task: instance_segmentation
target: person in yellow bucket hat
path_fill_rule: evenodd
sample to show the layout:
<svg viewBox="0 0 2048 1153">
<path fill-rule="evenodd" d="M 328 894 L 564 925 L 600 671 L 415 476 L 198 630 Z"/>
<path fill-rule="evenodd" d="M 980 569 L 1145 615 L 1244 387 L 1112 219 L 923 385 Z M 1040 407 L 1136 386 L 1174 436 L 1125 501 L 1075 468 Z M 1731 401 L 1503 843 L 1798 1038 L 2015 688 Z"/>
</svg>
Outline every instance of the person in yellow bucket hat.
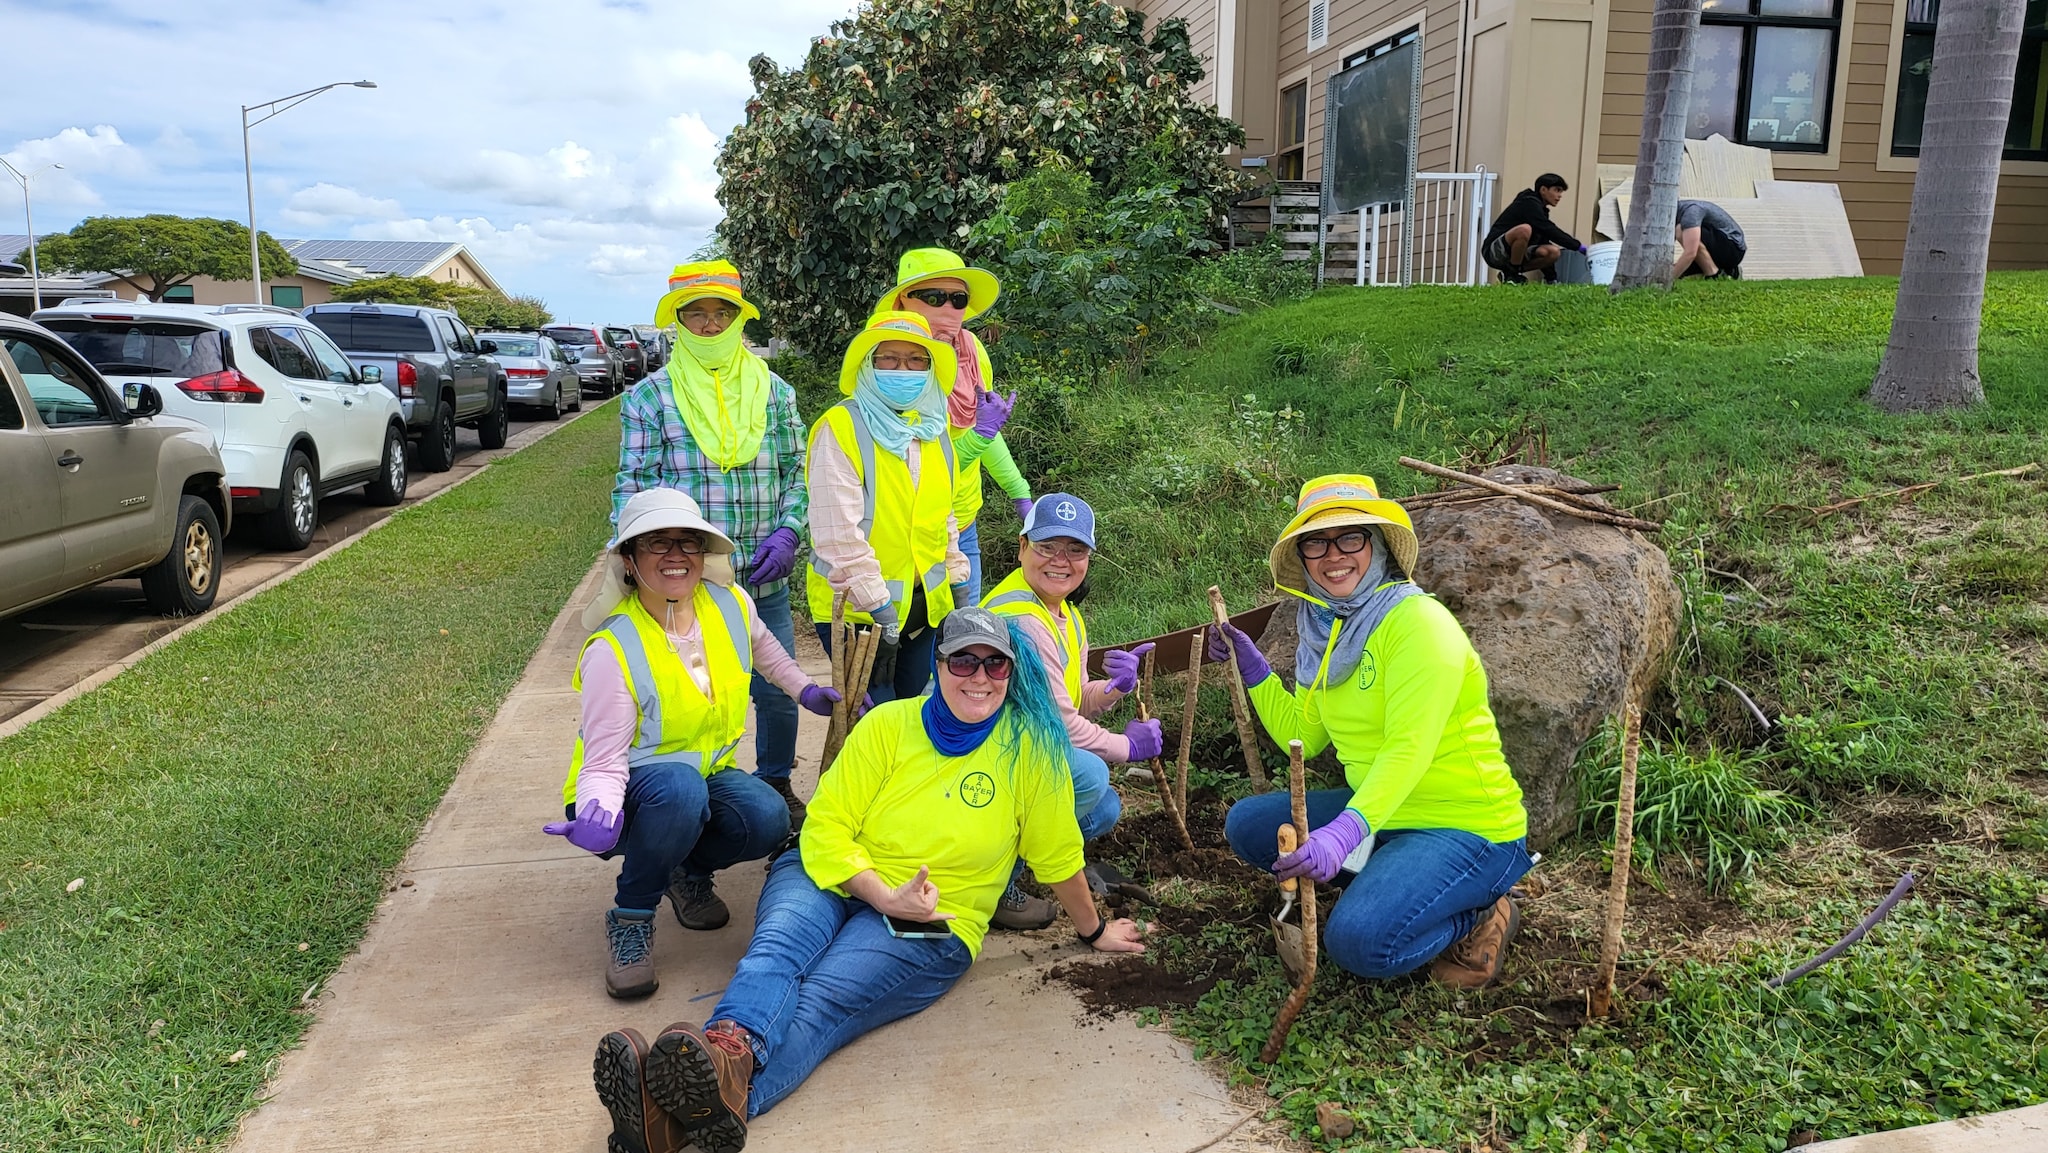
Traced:
<svg viewBox="0 0 2048 1153">
<path fill-rule="evenodd" d="M 955 455 L 947 421 L 946 396 L 956 377 L 957 361 L 953 346 L 935 338 L 922 315 L 886 310 L 871 317 L 844 354 L 840 377 L 841 402 L 826 411 L 812 427 L 808 453 L 812 566 L 806 580 L 810 614 L 829 650 L 833 597 L 846 593 L 847 620 L 881 627 L 884 647 L 868 688 L 876 702 L 921 695 L 930 679 L 934 631 L 956 604 L 953 589 L 968 576 L 954 509 Z"/>
<path fill-rule="evenodd" d="M 1428 965 L 1431 977 L 1457 987 L 1478 988 L 1498 980 L 1520 916 L 1508 890 L 1530 869 L 1522 793 L 1505 762 L 1479 656 L 1451 612 L 1412 583 L 1419 547 L 1407 510 L 1380 495 L 1372 477 L 1348 474 L 1318 477 L 1302 486 L 1296 510 L 1268 556 L 1275 587 L 1298 598 L 1294 689 L 1274 674 L 1255 642 L 1231 625 L 1212 635 L 1207 658 L 1217 662 L 1235 654 L 1262 726 L 1278 744 L 1300 739 L 1308 756 L 1334 745 L 1347 787 L 1308 793 L 1308 842 L 1286 856 L 1277 852 L 1276 832 L 1291 817 L 1285 792 L 1262 793 L 1231 806 L 1225 836 L 1243 860 L 1277 874 L 1345 886 L 1325 928 L 1324 947 L 1338 966 L 1359 976 L 1386 980 Z"/>
<path fill-rule="evenodd" d="M 977 521 L 983 505 L 983 470 L 1011 498 L 1021 521 L 1032 507 L 1032 490 L 1017 466 L 1002 433 L 1014 407 L 1015 394 L 1005 397 L 994 391 L 994 376 L 987 350 L 965 325 L 991 309 L 1001 292 L 998 279 L 989 271 L 969 266 L 953 251 L 937 247 L 912 249 L 900 257 L 896 285 L 883 295 L 874 311 L 911 311 L 925 318 L 935 337 L 954 346 L 959 368 L 947 398 L 948 416 L 959 473 L 955 497 L 961 552 L 968 558 L 969 576 L 954 593 L 959 603 L 976 604 L 981 600 L 982 570 Z"/>
<path fill-rule="evenodd" d="M 738 575 L 760 618 L 784 649 L 795 648 L 788 579 L 794 571 L 808 508 L 805 474 L 805 428 L 794 391 L 745 345 L 744 324 L 760 313 L 743 295 L 741 274 L 731 263 L 720 260 L 677 264 L 655 309 L 655 324 L 675 330 L 675 347 L 665 367 L 634 385 L 621 400 L 621 447 L 611 515 L 615 524 L 633 494 L 665 487 L 686 493 L 698 503 L 708 520 L 735 544 Z M 781 794 L 794 822 L 802 821 L 805 807 L 791 785 L 798 720 L 796 704 L 758 674 L 750 691 L 758 718 L 755 774 Z"/>
</svg>

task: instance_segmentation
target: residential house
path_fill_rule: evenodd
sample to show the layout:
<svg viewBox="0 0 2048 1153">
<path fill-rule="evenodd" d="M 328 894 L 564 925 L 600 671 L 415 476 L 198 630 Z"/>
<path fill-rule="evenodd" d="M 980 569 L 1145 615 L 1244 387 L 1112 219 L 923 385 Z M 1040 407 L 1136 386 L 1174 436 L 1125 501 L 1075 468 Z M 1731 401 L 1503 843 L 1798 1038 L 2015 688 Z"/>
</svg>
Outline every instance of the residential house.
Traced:
<svg viewBox="0 0 2048 1153">
<path fill-rule="evenodd" d="M 365 279 L 384 276 L 421 277 L 504 292 L 499 284 L 463 243 L 437 242 L 288 239 L 279 242 L 296 258 L 295 269 L 264 269 L 265 302 L 294 309 L 331 300 L 334 289 Z M 249 302 L 253 294 L 252 283 L 199 277 L 169 291 L 165 301 L 210 304 Z M 64 282 L 113 291 L 121 299 L 137 299 L 141 294 L 131 285 L 106 273 L 88 273 Z M 0 236 L 0 260 L 27 247 L 26 235 Z M 46 275 L 45 302 L 55 302 Z"/>
</svg>

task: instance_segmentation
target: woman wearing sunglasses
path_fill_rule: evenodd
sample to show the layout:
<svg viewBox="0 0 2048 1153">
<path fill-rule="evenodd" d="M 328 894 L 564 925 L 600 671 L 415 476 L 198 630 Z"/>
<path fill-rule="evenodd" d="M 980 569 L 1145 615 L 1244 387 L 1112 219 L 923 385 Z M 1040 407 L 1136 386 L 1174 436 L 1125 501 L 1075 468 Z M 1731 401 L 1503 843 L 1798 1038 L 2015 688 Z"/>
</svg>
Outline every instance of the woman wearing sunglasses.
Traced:
<svg viewBox="0 0 2048 1153">
<path fill-rule="evenodd" d="M 1103 952 L 1143 952 L 1143 928 L 1129 920 L 1106 921 L 1097 911 L 1083 872 L 1082 839 L 1066 767 L 1065 738 L 1044 668 L 1018 630 L 986 610 L 967 606 L 942 624 L 935 694 L 880 705 L 857 725 L 810 803 L 798 850 L 773 861 L 757 908 L 755 936 L 704 1029 L 677 1022 L 646 1043 L 634 1030 L 614 1031 L 599 1042 L 596 1085 L 619 1130 L 632 1135 L 670 1123 L 706 1153 L 727 1153 L 744 1148 L 747 1122 L 789 1096 L 831 1053 L 864 1033 L 930 1006 L 965 974 L 979 950 L 996 904 L 1019 857 L 1053 885 L 1082 942 Z"/>
<path fill-rule="evenodd" d="M 1479 657 L 1451 612 L 1411 582 L 1419 547 L 1406 509 L 1380 497 L 1370 476 L 1332 475 L 1309 481 L 1268 560 L 1276 587 L 1299 598 L 1295 685 L 1290 691 L 1246 634 L 1230 626 L 1211 638 L 1208 660 L 1236 657 L 1262 725 L 1277 743 L 1299 739 L 1310 756 L 1334 745 L 1347 787 L 1308 793 L 1308 842 L 1286 856 L 1277 853 L 1276 832 L 1289 818 L 1287 794 L 1275 791 L 1241 800 L 1228 813 L 1225 836 L 1243 860 L 1279 874 L 1346 886 L 1324 929 L 1324 947 L 1337 965 L 1364 978 L 1393 978 L 1428 964 L 1431 977 L 1459 988 L 1479 988 L 1498 980 L 1520 916 L 1508 890 L 1530 869 L 1522 794 L 1504 759 Z"/>
<path fill-rule="evenodd" d="M 967 266 L 958 254 L 940 247 L 907 251 L 899 260 L 898 281 L 880 300 L 876 311 L 899 310 L 924 316 L 934 336 L 955 348 L 958 370 L 947 398 L 948 420 L 959 471 L 954 505 L 960 532 L 960 549 L 969 562 L 969 576 L 956 590 L 956 601 L 965 604 L 980 603 L 982 592 L 982 569 L 977 520 L 983 505 L 983 467 L 1015 504 L 1021 519 L 1031 502 L 1031 488 L 1017 467 L 1001 432 L 1014 407 L 1015 393 L 1006 398 L 992 391 L 994 378 L 988 352 L 965 324 L 989 310 L 1001 292 L 997 278 L 986 270 Z"/>
<path fill-rule="evenodd" d="M 605 914 L 609 949 L 605 988 L 615 998 L 647 996 L 659 986 L 651 951 L 655 912 L 665 891 L 680 925 L 697 931 L 722 928 L 730 914 L 711 886 L 714 871 L 766 856 L 789 836 L 789 812 L 780 794 L 768 782 L 733 769 L 756 670 L 811 712 L 828 715 L 839 693 L 811 683 L 769 630 L 730 569 L 734 542 L 706 519 L 691 496 L 657 487 L 638 492 L 625 502 L 607 561 L 606 580 L 583 616 L 591 635 L 583 646 L 574 683 L 581 696 L 581 724 L 563 794 L 566 818 L 542 829 L 604 859 L 622 857 L 613 908 Z"/>
<path fill-rule="evenodd" d="M 1119 735 L 1089 719 L 1105 713 L 1136 688 L 1141 661 L 1152 645 L 1104 653 L 1105 680 L 1088 680 L 1089 647 L 1087 627 L 1076 602 L 1096 546 L 1094 513 L 1088 503 L 1066 492 L 1042 496 L 1027 510 L 1018 544 L 1019 568 L 990 592 L 983 605 L 1018 625 L 1050 672 L 1054 694 L 1069 743 L 1068 756 L 1083 839 L 1091 841 L 1111 830 L 1121 813 L 1121 799 L 1110 783 L 1108 764 L 1141 761 L 1158 755 L 1162 748 L 1161 723 L 1156 720 L 1131 720 Z M 993 919 L 997 927 L 1022 930 L 1044 928 L 1057 916 L 1052 902 L 1025 893 L 1013 877 Z"/>
</svg>

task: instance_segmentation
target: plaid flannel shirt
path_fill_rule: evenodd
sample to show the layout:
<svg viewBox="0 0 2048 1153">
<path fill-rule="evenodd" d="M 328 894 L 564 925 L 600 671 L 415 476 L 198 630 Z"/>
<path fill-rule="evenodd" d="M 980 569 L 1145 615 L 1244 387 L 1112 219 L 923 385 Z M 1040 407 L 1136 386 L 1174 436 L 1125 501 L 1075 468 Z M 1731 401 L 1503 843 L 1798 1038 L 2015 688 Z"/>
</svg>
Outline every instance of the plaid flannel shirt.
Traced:
<svg viewBox="0 0 2048 1153">
<path fill-rule="evenodd" d="M 794 389 L 771 372 L 767 424 L 760 453 L 754 461 L 726 472 L 697 447 L 672 399 L 667 372 L 657 372 L 630 389 L 621 402 L 621 450 L 610 516 L 614 525 L 632 493 L 664 486 L 685 492 L 697 501 L 707 519 L 735 542 L 734 569 L 743 582 L 754 551 L 775 529 L 788 527 L 802 538 L 807 523 L 808 503 L 805 475 L 806 427 L 799 414 Z M 784 590 L 788 580 L 746 586 L 757 599 Z"/>
</svg>

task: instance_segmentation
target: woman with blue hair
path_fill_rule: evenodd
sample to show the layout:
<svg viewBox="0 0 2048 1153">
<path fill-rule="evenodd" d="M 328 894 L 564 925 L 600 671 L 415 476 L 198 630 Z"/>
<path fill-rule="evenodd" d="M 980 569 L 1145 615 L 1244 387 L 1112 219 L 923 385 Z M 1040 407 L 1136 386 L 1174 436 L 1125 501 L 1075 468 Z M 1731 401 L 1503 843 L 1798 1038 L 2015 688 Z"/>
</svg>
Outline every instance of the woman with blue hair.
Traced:
<svg viewBox="0 0 2048 1153">
<path fill-rule="evenodd" d="M 883 1024 L 922 1011 L 950 989 L 970 968 L 1019 857 L 1051 884 L 1083 943 L 1104 952 L 1142 952 L 1144 928 L 1129 920 L 1108 921 L 1098 913 L 1088 887 L 1062 721 L 1044 665 L 1017 627 L 981 608 L 959 608 L 938 629 L 935 693 L 878 705 L 859 722 L 811 802 L 797 851 L 773 862 L 759 902 L 753 940 L 705 1028 L 672 1024 L 649 1043 L 630 1028 L 605 1035 L 595 1060 L 597 1091 L 614 1118 L 616 1148 L 641 1149 L 656 1132 L 716 1153 L 743 1149 L 747 1122 L 785 1099 L 833 1051 Z"/>
</svg>

